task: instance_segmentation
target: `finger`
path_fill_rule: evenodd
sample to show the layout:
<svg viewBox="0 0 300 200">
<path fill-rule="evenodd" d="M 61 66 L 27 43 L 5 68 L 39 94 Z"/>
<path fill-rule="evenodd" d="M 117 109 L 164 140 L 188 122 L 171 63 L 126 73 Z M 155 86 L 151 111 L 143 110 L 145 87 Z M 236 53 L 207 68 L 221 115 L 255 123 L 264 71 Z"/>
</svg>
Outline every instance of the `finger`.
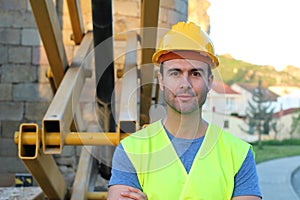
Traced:
<svg viewBox="0 0 300 200">
<path fill-rule="evenodd" d="M 145 193 L 144 193 L 140 190 L 136 188 L 128 188 L 129 191 L 134 192 L 138 194 L 145 199 L 147 199 L 147 197 Z"/>
<path fill-rule="evenodd" d="M 147 196 L 144 193 L 137 189 L 127 189 L 130 191 L 125 191 L 120 194 L 122 195 L 120 196 L 125 197 L 136 200 L 147 200 Z"/>
</svg>

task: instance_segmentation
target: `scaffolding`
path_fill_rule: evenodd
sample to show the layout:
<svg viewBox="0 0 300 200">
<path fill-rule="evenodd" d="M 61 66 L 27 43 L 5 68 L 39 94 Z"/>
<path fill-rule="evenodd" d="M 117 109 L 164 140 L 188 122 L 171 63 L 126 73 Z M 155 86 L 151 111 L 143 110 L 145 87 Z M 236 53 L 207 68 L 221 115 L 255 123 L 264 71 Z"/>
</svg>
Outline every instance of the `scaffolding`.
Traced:
<svg viewBox="0 0 300 200">
<path fill-rule="evenodd" d="M 74 42 L 79 48 L 70 65 L 68 64 L 60 27 L 53 0 L 30 0 L 35 19 L 49 62 L 50 68 L 47 74 L 54 96 L 41 123 L 41 127 L 34 123 L 23 123 L 15 134 L 14 140 L 18 147 L 18 155 L 41 188 L 44 195 L 37 196 L 35 199 L 41 198 L 45 195 L 49 199 L 70 199 L 74 200 L 91 199 L 107 199 L 107 192 L 97 192 L 93 190 L 95 182 L 97 160 L 91 154 L 94 148 L 104 145 L 115 146 L 131 132 L 136 130 L 143 125 L 149 123 L 149 110 L 153 97 L 152 93 L 154 74 L 154 67 L 150 65 L 141 69 L 137 69 L 137 44 L 141 44 L 141 64 L 151 63 L 151 56 L 155 49 L 143 48 L 144 45 L 155 47 L 157 34 L 153 32 L 143 32 L 139 34 L 133 31 L 126 36 L 127 44 L 126 57 L 122 74 L 128 73 L 122 79 L 120 101 L 118 107 L 119 113 L 115 131 L 111 131 L 105 127 L 103 132 L 88 132 L 78 106 L 79 98 L 87 78 L 90 78 L 93 72 L 91 66 L 87 65 L 84 61 L 91 52 L 95 43 L 96 31 L 84 32 L 79 0 L 67 0 L 73 34 L 72 37 Z M 61 154 L 65 145 L 79 145 L 83 146 L 80 157 L 73 186 L 69 189 L 54 159 L 53 154 Z M 158 26 L 159 0 L 141 0 L 141 29 Z M 104 112 L 102 120 L 106 127 L 110 127 L 109 112 Z M 102 3 L 111 7 L 112 1 L 100 0 L 96 3 Z M 108 18 L 111 25 L 113 19 Z M 157 91 L 154 99 L 158 99 Z M 131 104 L 127 104 L 129 97 Z M 123 130 L 130 130 L 126 134 Z M 135 91 L 139 87 L 139 92 Z M 96 88 L 100 90 L 104 88 Z"/>
</svg>

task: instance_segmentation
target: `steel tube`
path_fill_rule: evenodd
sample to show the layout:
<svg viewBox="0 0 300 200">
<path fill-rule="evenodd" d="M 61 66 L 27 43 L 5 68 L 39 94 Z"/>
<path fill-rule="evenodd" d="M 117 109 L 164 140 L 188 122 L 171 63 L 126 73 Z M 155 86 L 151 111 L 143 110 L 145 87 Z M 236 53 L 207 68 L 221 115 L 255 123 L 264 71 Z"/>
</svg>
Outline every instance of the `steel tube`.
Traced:
<svg viewBox="0 0 300 200">
<path fill-rule="evenodd" d="M 18 138 L 18 143 L 17 141 L 18 147 L 18 154 L 19 158 L 24 159 L 35 159 L 37 158 L 40 144 L 40 132 L 37 124 L 32 124 L 22 124 L 20 127 L 20 132 L 17 138 Z M 28 144 L 26 143 L 30 141 L 30 143 Z M 28 139 L 27 137 L 28 135 Z"/>
<path fill-rule="evenodd" d="M 63 145 L 64 137 L 65 132 L 70 132 L 70 127 L 77 110 L 77 104 L 86 78 L 91 75 L 91 74 L 87 68 L 86 70 L 83 61 L 90 51 L 92 46 L 92 34 L 88 32 L 85 36 L 72 62 L 71 67 L 67 71 L 43 119 L 42 126 L 43 126 L 42 137 L 42 141 L 43 152 L 46 154 L 57 154 L 61 153 Z M 62 139 L 56 143 L 49 145 L 45 142 L 50 134 L 55 134 Z"/>
<path fill-rule="evenodd" d="M 107 192 L 88 192 L 87 195 L 87 199 L 90 200 L 106 200 L 108 195 Z"/>
<path fill-rule="evenodd" d="M 120 133 L 120 138 L 117 132 L 105 132 L 107 133 L 99 132 L 70 132 L 65 134 L 64 143 L 66 145 L 93 145 L 97 146 L 100 145 L 104 145 L 115 146 L 119 144 L 119 138 L 123 139 L 129 135 L 129 133 Z M 22 133 L 22 144 L 25 145 L 35 145 L 36 143 L 36 133 L 34 132 L 24 132 L 26 133 Z M 59 133 L 51 132 L 53 133 L 48 133 L 47 138 L 44 142 L 48 145 L 52 146 L 55 145 L 60 142 L 61 137 L 60 139 Z M 20 139 L 19 138 L 20 132 L 16 132 L 15 135 L 14 140 L 17 145 Z"/>
</svg>

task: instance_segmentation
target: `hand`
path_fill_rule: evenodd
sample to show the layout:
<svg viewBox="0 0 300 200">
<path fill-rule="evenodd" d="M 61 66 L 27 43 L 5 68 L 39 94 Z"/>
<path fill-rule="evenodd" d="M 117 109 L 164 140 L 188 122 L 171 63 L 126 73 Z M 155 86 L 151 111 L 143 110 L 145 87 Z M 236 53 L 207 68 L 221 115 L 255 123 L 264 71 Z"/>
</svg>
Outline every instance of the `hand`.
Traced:
<svg viewBox="0 0 300 200">
<path fill-rule="evenodd" d="M 146 194 L 141 191 L 138 189 L 130 187 L 129 189 L 128 187 L 128 191 L 124 191 L 120 193 L 121 197 L 119 200 L 147 200 L 147 198 Z"/>
</svg>

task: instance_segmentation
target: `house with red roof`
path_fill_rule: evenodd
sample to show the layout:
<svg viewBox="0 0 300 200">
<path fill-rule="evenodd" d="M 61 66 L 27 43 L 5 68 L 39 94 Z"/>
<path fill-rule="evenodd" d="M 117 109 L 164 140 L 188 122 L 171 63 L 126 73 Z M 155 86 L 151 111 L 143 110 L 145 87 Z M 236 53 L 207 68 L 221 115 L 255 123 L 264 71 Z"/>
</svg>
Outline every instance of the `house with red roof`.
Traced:
<svg viewBox="0 0 300 200">
<path fill-rule="evenodd" d="M 233 89 L 228 85 L 223 82 L 215 80 L 214 81 L 211 90 L 208 95 L 206 103 L 204 105 L 203 109 L 207 111 L 210 111 L 228 115 L 239 112 L 239 107 L 238 102 L 240 101 L 241 95 L 241 94 Z"/>
<path fill-rule="evenodd" d="M 246 116 L 246 112 L 248 107 L 249 107 L 249 100 L 251 103 L 253 94 L 254 93 L 258 90 L 258 85 L 253 84 L 239 83 L 234 83 L 231 87 L 232 89 L 236 91 L 240 94 L 240 98 L 238 102 L 238 106 L 239 108 L 237 114 L 240 116 Z M 266 106 L 270 107 L 271 108 L 276 108 L 278 103 L 278 99 L 279 95 L 278 95 L 267 88 L 263 87 L 262 88 L 263 96 L 263 100 Z"/>
</svg>

